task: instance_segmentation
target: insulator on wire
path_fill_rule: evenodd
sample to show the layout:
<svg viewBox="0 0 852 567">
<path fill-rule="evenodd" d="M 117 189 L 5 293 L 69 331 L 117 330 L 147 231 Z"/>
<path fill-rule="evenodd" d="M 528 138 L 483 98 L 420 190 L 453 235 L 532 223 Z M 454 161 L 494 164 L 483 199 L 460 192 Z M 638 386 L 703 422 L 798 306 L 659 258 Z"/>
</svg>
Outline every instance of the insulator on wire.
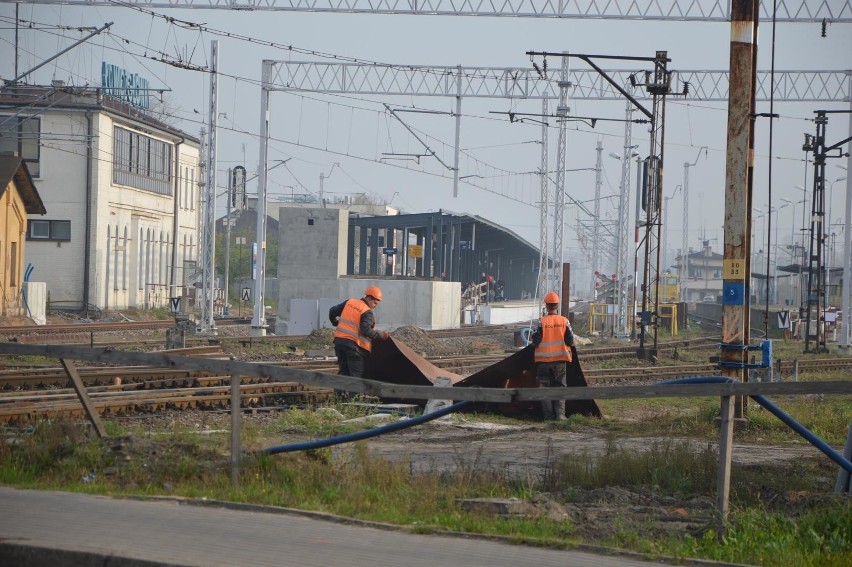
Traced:
<svg viewBox="0 0 852 567">
<path fill-rule="evenodd" d="M 827 20 L 824 18 L 821 23 L 821 35 L 822 39 L 827 37 Z"/>
<path fill-rule="evenodd" d="M 537 63 L 533 62 L 532 64 L 534 69 L 538 74 L 540 78 L 543 78 L 543 74 Z"/>
</svg>

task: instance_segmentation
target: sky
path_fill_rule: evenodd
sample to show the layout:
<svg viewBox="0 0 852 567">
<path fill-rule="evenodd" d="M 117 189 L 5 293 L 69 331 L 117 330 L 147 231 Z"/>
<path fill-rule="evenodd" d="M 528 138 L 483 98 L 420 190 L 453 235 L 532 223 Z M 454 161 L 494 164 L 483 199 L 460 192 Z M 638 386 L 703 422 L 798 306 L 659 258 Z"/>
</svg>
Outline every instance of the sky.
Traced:
<svg viewBox="0 0 852 567">
<path fill-rule="evenodd" d="M 651 57 L 658 50 L 668 50 L 673 70 L 724 70 L 728 67 L 730 26 L 721 22 L 680 22 L 262 12 L 198 9 L 154 10 L 158 14 L 201 25 L 187 29 L 148 12 L 125 8 L 19 4 L 19 18 L 26 21 L 18 35 L 18 69 L 30 69 L 86 34 L 52 26 L 113 27 L 26 77 L 29 84 L 48 84 L 55 78 L 74 85 L 99 86 L 101 60 L 147 77 L 152 88 L 166 88 L 166 105 L 175 113 L 175 125 L 196 136 L 208 117 L 209 74 L 151 60 L 164 54 L 191 67 L 209 66 L 211 40 L 219 41 L 219 85 L 218 184 L 223 194 L 227 168 L 243 164 L 251 175 L 258 170 L 261 60 L 342 62 L 350 59 L 399 65 L 531 67 L 528 50 Z M 269 172 L 269 199 L 291 194 L 319 194 L 321 174 L 326 199 L 362 194 L 412 213 L 439 210 L 476 214 L 508 228 L 535 245 L 539 243 L 539 181 L 541 125 L 534 121 L 510 123 L 507 112 L 540 114 L 541 102 L 465 98 L 462 102 L 460 184 L 458 197 L 453 197 L 452 173 L 435 158 L 404 159 L 397 154 L 426 154 L 423 142 L 451 167 L 453 155 L 455 99 L 438 97 L 403 97 L 274 92 L 271 96 L 269 161 L 290 160 Z M 689 248 L 700 249 L 705 239 L 716 251 L 722 251 L 726 117 L 726 104 L 670 98 L 666 112 L 664 236 L 670 265 L 681 246 L 683 234 L 683 163 L 690 162 L 687 238 Z M 848 103 L 776 103 L 772 154 L 772 204 L 781 210 L 771 218 L 781 247 L 778 265 L 786 263 L 784 247 L 801 226 L 802 204 L 792 207 L 780 198 L 801 202 L 803 193 L 795 185 L 813 185 L 801 148 L 805 132 L 814 133 L 813 110 L 850 108 Z M 620 122 L 574 123 L 568 124 L 566 169 L 566 191 L 570 198 L 594 209 L 596 144 L 602 142 L 601 215 L 608 224 L 614 221 L 622 166 L 609 153 L 622 154 L 624 125 Z M 823 39 L 819 24 L 777 24 L 775 40 L 776 70 L 852 70 L 852 35 L 849 24 L 830 25 Z M 769 150 L 768 121 L 758 121 L 754 206 L 765 210 L 769 200 Z M 0 5 L 0 78 L 12 78 L 15 58 L 14 5 Z M 570 203 L 565 212 L 566 259 L 579 269 L 588 268 L 587 249 L 577 238 L 577 225 L 590 219 Z M 624 102 L 568 101 L 573 115 L 624 118 Z M 771 24 L 761 23 L 758 69 L 770 70 L 772 48 Z M 835 115 L 828 125 L 828 141 L 849 136 L 847 115 Z M 842 217 L 845 181 L 832 183 L 832 219 Z M 633 125 L 633 143 L 647 156 L 648 127 Z M 549 130 L 549 169 L 555 169 L 558 131 L 554 123 Z M 414 136 L 385 109 L 389 107 L 435 111 L 397 114 L 418 135 Z M 827 183 L 845 175 L 835 159 L 827 168 Z M 762 241 L 766 218 L 757 213 L 753 231 Z M 551 57 L 548 66 L 554 75 L 561 63 Z M 769 112 L 769 102 L 758 104 L 758 112 Z M 219 198 L 219 215 L 224 214 L 224 197 Z M 625 68 L 603 62 L 603 68 Z M 572 59 L 572 68 L 585 68 Z"/>
</svg>

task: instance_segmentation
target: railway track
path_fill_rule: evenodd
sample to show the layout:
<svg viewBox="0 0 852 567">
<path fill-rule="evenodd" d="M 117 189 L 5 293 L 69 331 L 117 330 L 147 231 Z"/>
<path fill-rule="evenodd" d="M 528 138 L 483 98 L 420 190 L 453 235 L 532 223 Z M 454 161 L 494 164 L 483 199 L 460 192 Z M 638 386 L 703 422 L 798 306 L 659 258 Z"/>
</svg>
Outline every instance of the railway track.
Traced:
<svg viewBox="0 0 852 567">
<path fill-rule="evenodd" d="M 125 415 L 194 407 L 202 409 L 224 409 L 230 405 L 230 377 L 209 375 L 195 371 L 132 366 L 128 367 L 81 367 L 77 369 L 94 405 L 102 415 Z M 83 410 L 64 370 L 57 368 L 43 369 L 0 371 L 0 423 L 22 423 L 41 416 L 83 416 Z M 590 387 L 598 385 L 655 383 L 665 379 L 718 374 L 717 368 L 711 364 L 689 364 L 685 365 L 632 367 L 609 369 L 583 369 Z M 242 407 L 246 408 L 315 403 L 331 396 L 333 391 L 294 383 L 266 382 L 259 378 L 252 378 L 250 383 L 241 383 Z M 433 364 L 461 373 L 472 372 L 506 358 L 506 354 L 495 354 L 437 358 L 429 359 Z M 852 370 L 852 357 L 798 361 L 799 372 Z M 335 373 L 337 369 L 335 360 L 303 360 L 283 362 L 283 366 L 317 372 Z M 792 361 L 781 364 L 781 373 L 790 373 L 794 367 Z"/>
<path fill-rule="evenodd" d="M 193 407 L 204 409 L 224 409 L 230 404 L 230 377 L 172 368 L 92 366 L 76 368 L 96 408 L 102 415 L 130 415 Z M 39 416 L 82 415 L 83 411 L 64 369 L 54 368 L 12 368 L 0 370 L 0 422 L 13 423 L 29 421 Z M 586 368 L 596 362 L 635 357 L 636 345 L 581 348 L 580 355 L 587 381 L 592 385 L 655 383 L 670 378 L 718 374 L 713 364 L 660 365 L 605 369 Z M 80 325 L 25 327 L 26 332 L 12 335 L 15 339 L 28 342 L 122 348 L 123 344 L 139 345 L 145 343 L 161 346 L 165 339 L 116 341 L 115 333 L 142 329 L 164 330 L 174 325 L 170 320 L 139 323 L 109 323 L 86 327 L 88 332 L 73 334 L 68 329 L 79 330 Z M 269 383 L 258 377 L 241 383 L 242 407 L 271 407 L 316 402 L 332 395 L 332 391 L 293 383 Z M 308 336 L 268 336 L 264 337 L 217 337 L 213 345 L 208 338 L 197 339 L 195 346 L 163 352 L 190 356 L 225 357 L 229 345 L 240 343 L 248 346 L 282 342 L 296 342 Z M 437 366 L 459 374 L 470 374 L 504 360 L 510 354 L 502 353 L 430 357 L 429 361 Z M 498 325 L 425 332 L 433 339 L 514 334 L 522 325 Z M 679 350 L 716 349 L 717 338 L 660 340 L 657 347 L 661 355 L 673 359 Z M 326 357 L 319 359 L 288 360 L 273 364 L 314 372 L 337 373 L 336 359 Z M 852 367 L 852 357 L 798 361 L 799 371 L 829 371 Z M 784 362 L 781 368 L 782 373 L 792 372 L 792 362 Z M 10 336 L 9 328 L 4 328 L 0 334 Z M 224 324 L 240 324 L 237 319 Z"/>
<path fill-rule="evenodd" d="M 226 385 L 139 391 L 135 390 L 89 390 L 90 400 L 101 416 L 108 416 L 158 412 L 168 409 L 224 409 L 230 406 L 230 384 Z M 19 392 L 12 396 L 0 395 L 0 423 L 18 423 L 30 421 L 38 417 L 85 416 L 84 410 L 73 390 L 66 389 L 47 392 Z M 276 383 L 244 384 L 240 386 L 241 407 L 246 408 L 315 403 L 333 395 L 333 390 L 316 388 L 297 383 Z M 219 377 L 219 381 L 229 381 L 229 377 Z"/>
</svg>

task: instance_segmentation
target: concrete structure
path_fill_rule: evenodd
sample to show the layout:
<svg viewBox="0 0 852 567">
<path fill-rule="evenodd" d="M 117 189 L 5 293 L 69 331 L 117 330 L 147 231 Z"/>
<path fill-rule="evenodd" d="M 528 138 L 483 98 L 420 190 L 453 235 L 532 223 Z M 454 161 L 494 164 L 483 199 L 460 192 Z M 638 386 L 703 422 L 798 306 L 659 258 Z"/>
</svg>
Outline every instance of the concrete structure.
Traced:
<svg viewBox="0 0 852 567">
<path fill-rule="evenodd" d="M 151 113 L 104 94 L 103 89 L 68 87 L 58 81 L 51 87 L 6 86 L 0 90 L 0 119 L 11 122 L 14 135 L 0 139 L 0 151 L 14 148 L 27 163 L 50 215 L 43 223 L 30 224 L 25 262 L 32 263 L 34 277 L 46 281 L 50 307 L 80 310 L 137 308 L 167 306 L 169 297 L 182 295 L 181 286 L 192 281 L 191 266 L 198 261 L 199 189 L 199 141 L 153 117 Z"/>
<path fill-rule="evenodd" d="M 365 289 L 373 284 L 378 286 L 383 290 L 384 299 L 376 311 L 377 329 L 391 329 L 412 324 L 425 329 L 455 328 L 459 326 L 461 309 L 461 288 L 459 282 L 449 282 L 420 278 L 346 276 L 347 259 L 349 254 L 349 212 L 344 210 L 329 208 L 294 208 L 282 207 L 279 212 L 280 239 L 278 269 L 278 301 L 275 334 L 302 334 L 305 326 L 300 325 L 296 328 L 291 320 L 291 302 L 302 300 L 317 300 L 317 322 L 327 319 L 327 306 L 351 297 L 362 297 Z M 326 312 L 321 313 L 320 304 Z M 300 311 L 303 320 L 304 312 Z"/>
<path fill-rule="evenodd" d="M 10 316 L 15 317 L 26 316 L 25 296 L 22 292 L 26 279 L 24 259 L 29 215 L 46 215 L 46 209 L 36 188 L 25 161 L 14 155 L 0 155 L 0 316 Z"/>
</svg>

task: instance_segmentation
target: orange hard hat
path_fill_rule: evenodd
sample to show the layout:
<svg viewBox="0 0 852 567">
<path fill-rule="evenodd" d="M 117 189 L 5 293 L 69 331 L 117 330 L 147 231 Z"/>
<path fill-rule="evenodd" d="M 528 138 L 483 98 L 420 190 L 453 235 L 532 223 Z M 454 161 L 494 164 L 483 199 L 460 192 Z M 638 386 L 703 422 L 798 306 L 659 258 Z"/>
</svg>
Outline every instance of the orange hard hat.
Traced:
<svg viewBox="0 0 852 567">
<path fill-rule="evenodd" d="M 559 296 L 555 292 L 551 291 L 552 292 L 547 293 L 545 297 L 544 298 L 544 302 L 548 304 L 556 304 L 560 302 Z"/>
<path fill-rule="evenodd" d="M 365 296 L 370 296 L 378 300 L 382 301 L 382 292 L 377 286 L 372 286 L 367 288 L 364 292 Z"/>
</svg>

